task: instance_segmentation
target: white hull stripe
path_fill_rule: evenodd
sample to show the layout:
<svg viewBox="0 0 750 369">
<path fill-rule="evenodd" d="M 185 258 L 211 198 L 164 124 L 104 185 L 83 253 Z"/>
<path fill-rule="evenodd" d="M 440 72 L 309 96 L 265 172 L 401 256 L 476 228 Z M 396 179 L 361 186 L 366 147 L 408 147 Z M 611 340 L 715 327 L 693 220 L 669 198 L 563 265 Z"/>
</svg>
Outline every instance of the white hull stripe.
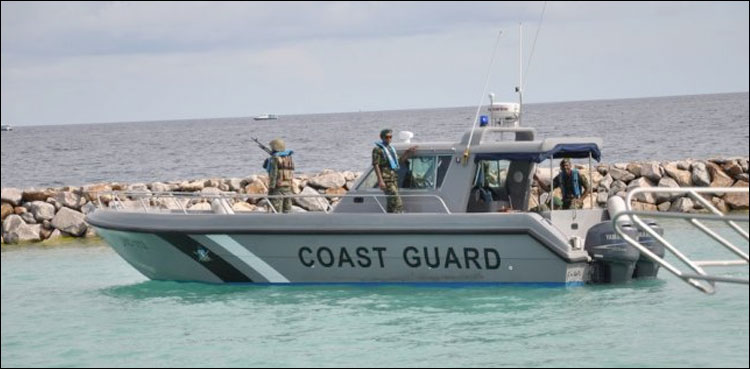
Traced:
<svg viewBox="0 0 750 369">
<path fill-rule="evenodd" d="M 290 281 L 276 270 L 253 253 L 230 237 L 226 235 L 207 235 L 208 238 L 230 252 L 236 257 L 260 274 L 271 283 L 289 283 Z"/>
</svg>

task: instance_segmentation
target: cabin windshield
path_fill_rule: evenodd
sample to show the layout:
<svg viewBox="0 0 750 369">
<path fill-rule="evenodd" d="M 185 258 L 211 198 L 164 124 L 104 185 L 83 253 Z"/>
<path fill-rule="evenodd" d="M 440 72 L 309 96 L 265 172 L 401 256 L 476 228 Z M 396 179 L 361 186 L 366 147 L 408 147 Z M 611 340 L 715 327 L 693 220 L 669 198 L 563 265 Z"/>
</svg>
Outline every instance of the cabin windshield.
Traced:
<svg viewBox="0 0 750 369">
<path fill-rule="evenodd" d="M 436 189 L 441 187 L 451 160 L 451 156 L 447 155 L 418 155 L 408 159 L 404 165 L 402 165 L 398 172 L 399 182 L 399 188 L 420 190 L 421 189 Z M 378 188 L 376 172 L 371 169 L 365 178 L 358 187 L 359 190 Z"/>
</svg>

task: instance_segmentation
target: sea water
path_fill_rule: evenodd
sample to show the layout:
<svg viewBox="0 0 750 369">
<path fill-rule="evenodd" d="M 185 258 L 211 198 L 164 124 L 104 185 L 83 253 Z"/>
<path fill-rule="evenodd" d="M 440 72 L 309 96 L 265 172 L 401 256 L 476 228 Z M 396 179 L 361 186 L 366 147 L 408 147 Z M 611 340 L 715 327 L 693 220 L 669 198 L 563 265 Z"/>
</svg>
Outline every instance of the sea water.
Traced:
<svg viewBox="0 0 750 369">
<path fill-rule="evenodd" d="M 748 367 L 748 285 L 719 284 L 717 294 L 707 296 L 661 269 L 657 279 L 612 286 L 544 287 L 442 287 L 333 285 L 327 286 L 240 286 L 148 281 L 100 240 L 77 240 L 63 245 L 5 248 L 2 254 L 2 367 L 103 367 L 228 366 L 287 367 L 291 366 L 342 367 L 474 367 L 536 366 L 551 367 L 592 367 L 615 366 L 659 367 Z M 709 247 L 709 238 L 680 220 L 664 220 L 667 238 L 697 258 L 730 258 L 729 252 Z M 721 270 L 732 276 L 748 276 L 747 266 Z M 726 226 L 720 226 L 721 234 L 736 243 L 741 239 Z"/>
<path fill-rule="evenodd" d="M 673 367 L 748 367 L 748 286 L 722 284 L 715 295 L 704 295 L 663 270 L 657 279 L 615 286 L 549 287 L 523 287 L 305 286 L 239 286 L 149 281 L 131 267 L 100 239 L 77 239 L 52 245 L 2 246 L 1 358 L 2 367 L 310 366 L 391 367 L 442 366 L 506 366 L 589 367 L 606 366 Z M 144 182 L 216 177 L 241 177 L 260 172 L 264 154 L 249 139 L 256 136 L 265 141 L 281 136 L 294 151 L 299 172 L 315 172 L 323 169 L 360 170 L 368 165 L 372 143 L 382 127 L 415 131 L 415 141 L 458 140 L 474 119 L 475 107 L 287 116 L 275 121 L 254 121 L 250 118 L 22 127 L 2 134 L 2 186 L 29 187 L 77 185 L 101 181 Z M 604 162 L 748 156 L 748 93 L 728 94 L 527 105 L 524 125 L 536 127 L 540 136 L 596 136 L 604 138 Z M 729 252 L 706 248 L 712 242 L 682 221 L 664 220 L 669 241 L 686 247 L 699 258 L 730 258 Z M 730 275 L 748 277 L 746 267 L 729 270 Z M 746 246 L 725 226 L 721 234 Z"/>
<path fill-rule="evenodd" d="M 255 121 L 250 117 L 125 123 L 14 127 L 14 131 L 2 133 L 1 187 L 54 187 L 116 181 L 129 183 L 214 178 L 244 177 L 264 172 L 262 164 L 266 155 L 250 138 L 255 137 L 267 143 L 274 138 L 282 138 L 293 152 L 297 173 L 317 173 L 324 169 L 361 171 L 370 165 L 372 148 L 382 128 L 415 132 L 414 143 L 434 141 L 458 142 L 474 120 L 476 107 L 282 116 L 279 120 Z M 607 163 L 653 160 L 707 159 L 717 157 L 748 156 L 750 96 L 746 93 L 537 104 L 524 104 L 523 126 L 536 128 L 539 138 L 562 136 L 595 136 L 603 139 L 602 160 Z"/>
</svg>

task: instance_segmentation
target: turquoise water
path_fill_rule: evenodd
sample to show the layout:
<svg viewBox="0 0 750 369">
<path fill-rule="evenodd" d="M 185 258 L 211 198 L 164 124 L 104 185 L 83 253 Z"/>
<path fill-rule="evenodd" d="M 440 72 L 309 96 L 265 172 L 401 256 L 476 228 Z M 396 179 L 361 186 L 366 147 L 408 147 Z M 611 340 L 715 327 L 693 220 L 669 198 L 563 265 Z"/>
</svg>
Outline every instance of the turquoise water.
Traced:
<svg viewBox="0 0 750 369">
<path fill-rule="evenodd" d="M 307 366 L 392 367 L 521 366 L 564 367 L 635 366 L 656 367 L 748 367 L 748 286 L 720 285 L 718 294 L 707 296 L 661 270 L 658 280 L 641 281 L 621 286 L 547 287 L 461 287 L 337 286 L 251 287 L 148 281 L 100 241 L 76 241 L 52 247 L 36 245 L 2 250 L 2 367 L 81 367 L 250 366 L 267 367 Z M 724 258 L 724 253 L 704 250 L 706 238 L 677 221 L 665 222 L 669 240 L 684 244 L 694 253 Z M 746 266 L 732 275 L 748 275 Z"/>
</svg>

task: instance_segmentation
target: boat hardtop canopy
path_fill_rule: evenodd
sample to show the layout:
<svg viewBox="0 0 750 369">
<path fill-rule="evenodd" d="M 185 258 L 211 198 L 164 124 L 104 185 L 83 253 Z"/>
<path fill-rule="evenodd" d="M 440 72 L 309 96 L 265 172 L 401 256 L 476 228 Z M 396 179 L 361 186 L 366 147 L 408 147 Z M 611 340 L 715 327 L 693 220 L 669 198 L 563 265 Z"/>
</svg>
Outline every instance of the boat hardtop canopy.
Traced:
<svg viewBox="0 0 750 369">
<path fill-rule="evenodd" d="M 591 158 L 597 161 L 601 161 L 601 149 L 603 145 L 602 139 L 597 137 L 560 137 L 534 140 L 535 132 L 534 128 L 520 127 L 507 128 L 493 127 L 475 129 L 471 142 L 470 152 L 474 154 L 474 161 L 485 160 L 509 160 L 528 161 L 539 163 L 552 158 Z M 419 152 L 430 151 L 456 151 L 465 149 L 471 133 L 467 132 L 459 143 L 434 142 L 416 143 L 393 143 L 394 148 L 398 151 L 402 151 L 417 144 Z M 510 133 L 515 133 L 515 141 L 491 141 L 485 140 L 490 133 Z"/>
</svg>

